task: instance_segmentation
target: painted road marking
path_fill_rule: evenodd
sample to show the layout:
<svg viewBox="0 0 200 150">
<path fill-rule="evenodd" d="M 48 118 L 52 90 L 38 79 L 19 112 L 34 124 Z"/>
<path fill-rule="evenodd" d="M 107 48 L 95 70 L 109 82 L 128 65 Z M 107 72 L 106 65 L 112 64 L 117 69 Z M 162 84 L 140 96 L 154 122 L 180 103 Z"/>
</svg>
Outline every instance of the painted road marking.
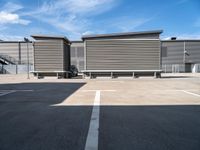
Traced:
<svg viewBox="0 0 200 150">
<path fill-rule="evenodd" d="M 99 128 L 99 121 L 100 107 L 100 103 L 101 91 L 105 91 L 112 92 L 116 90 L 85 90 L 85 92 L 88 91 L 96 91 L 93 107 L 90 123 L 89 129 L 86 142 L 85 149 L 86 150 L 98 150 L 98 144 Z"/>
<path fill-rule="evenodd" d="M 29 92 L 34 90 L 0 90 L 0 96 L 2 96 L 16 92 Z"/>
<path fill-rule="evenodd" d="M 3 90 L 5 91 L 0 91 L 0 96 L 2 96 L 12 93 L 16 92 L 14 91 L 7 91 Z"/>
<path fill-rule="evenodd" d="M 183 90 L 181 90 L 182 92 L 195 96 L 200 97 L 200 95 L 198 94 L 197 94 Z"/>
</svg>

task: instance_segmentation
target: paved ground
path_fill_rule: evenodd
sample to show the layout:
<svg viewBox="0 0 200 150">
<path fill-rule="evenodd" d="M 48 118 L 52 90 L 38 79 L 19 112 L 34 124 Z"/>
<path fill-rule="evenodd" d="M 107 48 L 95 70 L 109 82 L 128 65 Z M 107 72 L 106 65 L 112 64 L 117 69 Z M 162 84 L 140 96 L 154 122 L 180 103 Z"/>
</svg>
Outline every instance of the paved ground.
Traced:
<svg viewBox="0 0 200 150">
<path fill-rule="evenodd" d="M 79 150 L 90 149 L 88 148 L 103 150 L 121 150 L 125 149 L 148 150 L 200 150 L 200 74 L 190 74 L 172 75 L 165 74 L 163 79 L 144 78 L 138 79 L 120 79 L 110 80 L 106 79 L 92 80 L 71 79 L 67 80 L 46 79 L 38 80 L 35 79 L 27 80 L 25 76 L 0 76 L 0 150 L 64 150 L 68 149 Z"/>
</svg>

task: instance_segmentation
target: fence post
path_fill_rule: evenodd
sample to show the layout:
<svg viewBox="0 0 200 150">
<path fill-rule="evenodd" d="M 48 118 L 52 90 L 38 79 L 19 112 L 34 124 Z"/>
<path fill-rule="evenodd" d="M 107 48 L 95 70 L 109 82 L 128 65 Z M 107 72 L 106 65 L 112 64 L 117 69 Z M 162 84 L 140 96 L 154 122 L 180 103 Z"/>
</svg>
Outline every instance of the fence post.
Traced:
<svg viewBox="0 0 200 150">
<path fill-rule="evenodd" d="M 16 63 L 16 74 L 18 74 L 18 65 Z"/>
</svg>

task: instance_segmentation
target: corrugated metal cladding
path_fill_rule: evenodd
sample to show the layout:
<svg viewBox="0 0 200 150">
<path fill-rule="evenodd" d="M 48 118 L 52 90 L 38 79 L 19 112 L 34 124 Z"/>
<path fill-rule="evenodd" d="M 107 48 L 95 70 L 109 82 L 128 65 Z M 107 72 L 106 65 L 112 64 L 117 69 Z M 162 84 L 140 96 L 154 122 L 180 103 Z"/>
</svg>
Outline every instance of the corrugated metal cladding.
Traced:
<svg viewBox="0 0 200 150">
<path fill-rule="evenodd" d="M 141 39 L 133 40 L 135 39 L 122 39 L 124 40 L 118 39 L 109 39 L 107 40 L 86 40 L 86 70 L 160 70 L 160 40 L 158 39 L 143 40 Z"/>
<path fill-rule="evenodd" d="M 190 40 L 186 41 L 180 40 L 181 41 L 176 40 L 178 41 L 162 41 L 162 53 L 166 53 L 166 55 L 164 57 L 162 54 L 162 65 L 169 64 L 179 64 L 190 63 L 199 64 L 200 62 L 200 41 L 194 41 Z M 189 55 L 185 55 L 185 59 L 184 56 L 184 41 L 185 43 L 185 49 Z"/>
<path fill-rule="evenodd" d="M 193 41 L 188 41 L 188 43 L 187 41 L 185 45 L 186 51 L 187 51 L 189 55 L 186 55 L 186 62 L 190 63 L 199 64 L 200 64 L 200 41 L 194 42 L 195 41 L 191 42 Z"/>
<path fill-rule="evenodd" d="M 21 42 L 12 42 L 6 41 L 8 42 L 0 42 L 0 55 L 6 55 L 12 58 L 12 60 L 15 60 L 15 63 L 18 64 L 26 64 L 27 62 L 27 43 L 23 42 L 19 41 Z M 33 47 L 32 43 L 28 43 L 29 49 L 29 63 L 32 64 L 33 64 Z"/>
<path fill-rule="evenodd" d="M 35 42 L 34 45 L 34 67 L 35 71 L 65 71 L 69 70 L 70 62 L 70 57 L 69 46 L 67 46 L 64 42 L 64 40 L 56 39 L 52 40 L 40 40 Z"/>
<path fill-rule="evenodd" d="M 79 73 L 80 72 L 84 70 L 84 45 L 83 41 L 77 41 L 73 42 L 72 40 L 71 49 L 71 65 L 75 65 L 78 69 Z"/>
<path fill-rule="evenodd" d="M 183 64 L 184 51 L 183 46 L 184 48 L 184 43 L 182 42 L 162 42 L 162 49 L 161 47 L 162 51 L 162 64 Z M 164 52 L 167 55 L 163 55 Z"/>
</svg>

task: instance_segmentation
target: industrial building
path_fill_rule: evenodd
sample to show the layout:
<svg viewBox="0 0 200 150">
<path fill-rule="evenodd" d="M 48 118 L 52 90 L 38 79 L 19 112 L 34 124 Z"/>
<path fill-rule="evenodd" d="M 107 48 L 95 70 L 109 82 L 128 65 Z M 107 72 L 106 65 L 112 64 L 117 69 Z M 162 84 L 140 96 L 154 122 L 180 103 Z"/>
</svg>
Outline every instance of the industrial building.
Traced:
<svg viewBox="0 0 200 150">
<path fill-rule="evenodd" d="M 28 59 L 26 58 L 29 58 L 29 65 L 30 69 L 28 70 L 33 70 L 33 46 L 32 42 L 26 43 L 25 41 L 0 41 L 0 73 L 11 73 L 9 74 L 23 73 L 27 72 L 27 67 Z M 27 54 L 27 43 L 28 45 L 28 48 L 29 50 Z"/>
<path fill-rule="evenodd" d="M 67 77 L 69 76 L 70 64 L 70 42 L 66 37 L 58 36 L 35 35 L 34 35 L 31 36 L 37 41 L 35 41 L 33 46 L 34 48 L 34 69 L 33 73 L 39 77 L 43 76 L 47 76 L 55 75 L 58 77 Z"/>
<path fill-rule="evenodd" d="M 191 40 L 193 39 L 183 40 L 173 38 L 169 40 L 160 40 L 160 35 L 163 30 L 156 30 L 154 31 L 134 32 L 109 34 L 91 35 L 83 36 L 81 41 L 69 41 L 66 37 L 62 36 L 32 35 L 35 40 L 33 42 L 17 41 L 0 41 L 0 73 L 11 73 L 9 74 L 25 73 L 29 70 L 38 76 L 52 75 L 60 77 L 67 77 L 69 74 L 71 64 L 72 65 L 77 67 L 79 72 L 86 76 L 93 78 L 97 76 L 110 76 L 113 78 L 119 76 L 129 76 L 136 77 L 142 75 L 150 75 L 159 76 L 161 72 L 177 72 L 200 72 L 200 40 Z"/>
<path fill-rule="evenodd" d="M 109 75 L 112 77 L 124 75 L 130 75 L 134 77 L 138 75 L 142 75 L 151 74 L 155 76 L 157 75 L 159 76 L 161 72 L 161 52 L 160 40 L 159 36 L 162 32 L 162 30 L 157 30 L 155 31 L 136 32 L 124 33 L 111 34 L 95 35 L 83 36 L 82 38 L 84 42 L 85 58 L 85 65 L 83 73 L 87 76 L 93 77 L 103 75 Z"/>
<path fill-rule="evenodd" d="M 183 72 L 200 72 L 200 40 L 178 40 L 175 38 L 171 40 L 164 40 L 161 42 L 162 48 L 162 68 L 163 72 L 172 72 L 176 73 Z"/>
</svg>

